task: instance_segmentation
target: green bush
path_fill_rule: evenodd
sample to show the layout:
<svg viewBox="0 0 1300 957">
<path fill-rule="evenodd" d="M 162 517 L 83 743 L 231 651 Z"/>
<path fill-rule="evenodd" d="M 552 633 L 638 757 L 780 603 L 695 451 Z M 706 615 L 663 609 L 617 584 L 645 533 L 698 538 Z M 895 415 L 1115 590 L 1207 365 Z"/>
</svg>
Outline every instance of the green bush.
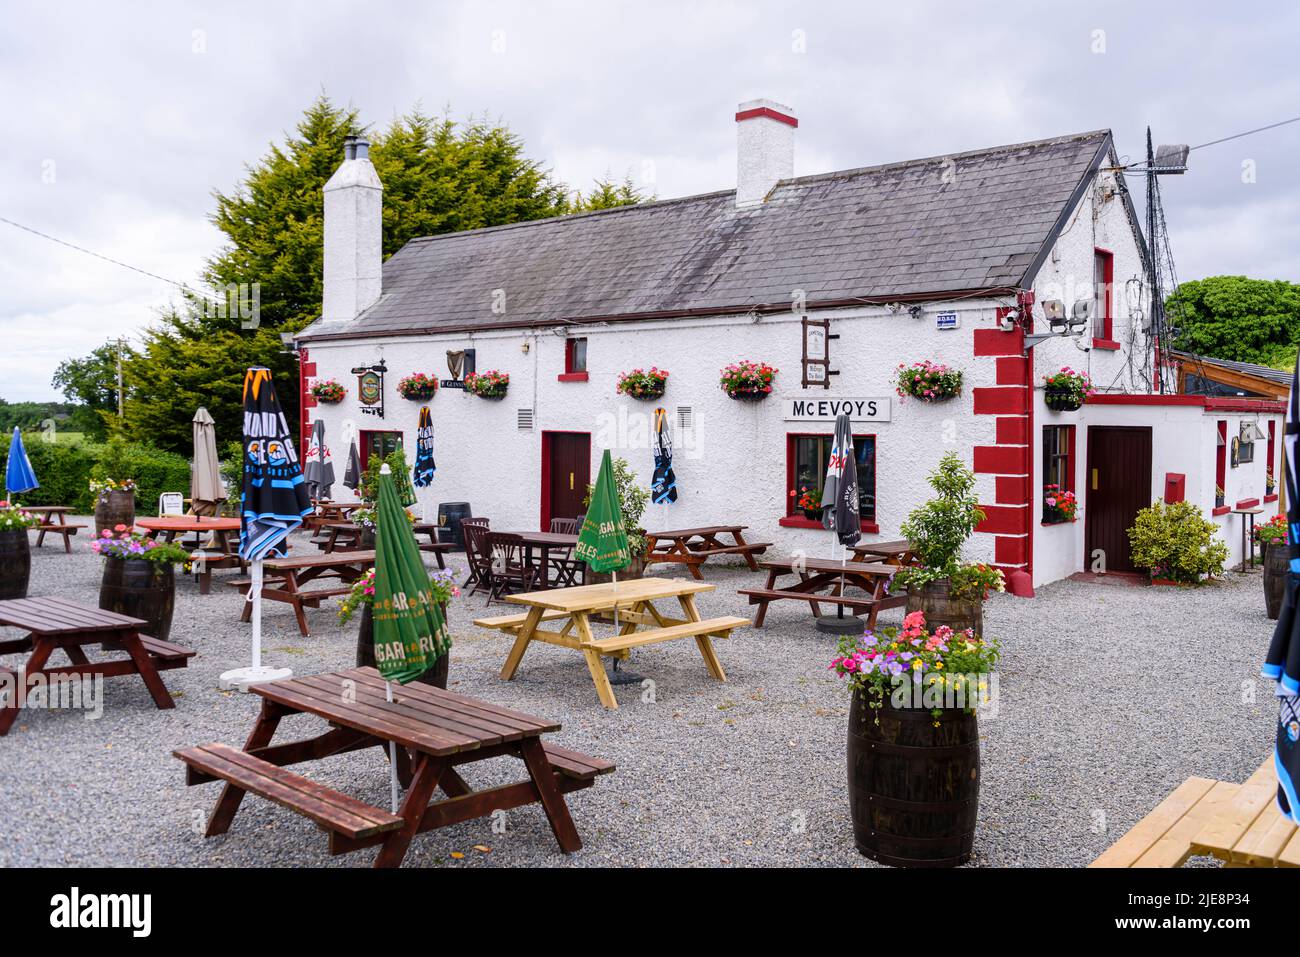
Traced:
<svg viewBox="0 0 1300 957">
<path fill-rule="evenodd" d="M 1218 525 L 1204 518 L 1200 508 L 1189 502 L 1166 503 L 1159 498 L 1153 504 L 1139 512 L 1135 524 L 1127 533 L 1132 546 L 1132 559 L 1135 565 L 1149 570 L 1152 577 L 1187 583 L 1199 583 L 1203 576 L 1215 576 L 1221 574 L 1228 557 L 1228 547 L 1218 536 Z"/>
<path fill-rule="evenodd" d="M 89 490 L 89 482 L 92 477 L 132 478 L 137 482 L 136 503 L 137 515 L 156 515 L 159 495 L 165 492 L 179 492 L 188 496 L 190 484 L 190 467 L 188 459 L 180 455 L 137 444 L 49 443 L 34 435 L 24 437 L 24 444 L 40 487 L 16 497 L 25 505 L 67 505 L 80 515 L 94 512 L 94 502 Z M 0 469 L 7 464 L 7 446 Z M 109 469 L 118 474 L 107 475 Z"/>
<path fill-rule="evenodd" d="M 40 486 L 37 490 L 14 496 L 26 505 L 67 505 L 80 514 L 88 514 L 92 509 L 88 485 L 90 471 L 95 461 L 98 446 L 87 443 L 64 444 L 47 442 L 37 435 L 26 435 L 24 445 Z M 8 452 L 5 448 L 6 467 Z"/>
</svg>

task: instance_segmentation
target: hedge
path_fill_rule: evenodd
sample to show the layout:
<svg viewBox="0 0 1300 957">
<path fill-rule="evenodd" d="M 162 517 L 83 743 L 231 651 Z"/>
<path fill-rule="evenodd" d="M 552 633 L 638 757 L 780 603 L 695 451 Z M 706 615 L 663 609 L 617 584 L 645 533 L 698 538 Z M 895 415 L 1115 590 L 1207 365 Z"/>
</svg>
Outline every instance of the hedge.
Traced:
<svg viewBox="0 0 1300 957">
<path fill-rule="evenodd" d="M 88 515 L 94 512 L 94 503 L 89 491 L 89 481 L 104 446 L 93 443 L 56 444 L 44 441 L 39 434 L 24 435 L 24 446 L 41 487 L 14 497 L 26 505 L 68 505 L 78 514 Z M 115 477 L 133 478 L 137 481 L 136 508 L 138 515 L 156 515 L 159 496 L 164 492 L 179 492 L 188 497 L 190 485 L 190 463 L 184 456 L 143 445 L 133 444 L 126 447 L 125 458 L 129 475 Z M 8 451 L 6 446 L 0 459 L 0 473 L 7 464 Z"/>
</svg>

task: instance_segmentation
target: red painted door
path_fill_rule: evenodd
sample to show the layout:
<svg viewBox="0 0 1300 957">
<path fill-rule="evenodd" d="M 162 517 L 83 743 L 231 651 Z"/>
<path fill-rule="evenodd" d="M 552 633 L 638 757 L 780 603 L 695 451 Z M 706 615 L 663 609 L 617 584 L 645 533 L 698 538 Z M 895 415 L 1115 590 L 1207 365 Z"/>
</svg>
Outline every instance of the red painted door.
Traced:
<svg viewBox="0 0 1300 957">
<path fill-rule="evenodd" d="M 1151 504 L 1152 435 L 1150 427 L 1093 427 L 1088 427 L 1085 513 L 1086 569 L 1094 570 L 1099 558 L 1105 563 L 1101 567 L 1110 572 L 1137 572 L 1131 558 L 1131 548 L 1127 532 L 1134 524 L 1138 511 Z"/>
<path fill-rule="evenodd" d="M 547 529 L 551 518 L 575 518 L 586 511 L 583 501 L 591 478 L 591 439 L 589 433 L 555 432 L 543 432 L 543 445 L 542 528 Z"/>
</svg>

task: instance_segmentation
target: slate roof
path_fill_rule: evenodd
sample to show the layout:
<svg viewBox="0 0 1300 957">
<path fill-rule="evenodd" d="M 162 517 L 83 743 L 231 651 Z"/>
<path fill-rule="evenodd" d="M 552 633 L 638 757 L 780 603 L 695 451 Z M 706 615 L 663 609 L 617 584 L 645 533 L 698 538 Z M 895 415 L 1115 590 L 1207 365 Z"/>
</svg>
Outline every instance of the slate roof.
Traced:
<svg viewBox="0 0 1300 957">
<path fill-rule="evenodd" d="M 789 307 L 793 290 L 803 289 L 810 304 L 843 304 L 843 300 L 887 301 L 1026 286 L 1097 167 L 1112 152 L 1110 132 L 1103 130 L 1033 142 L 781 181 L 759 208 L 737 211 L 732 190 L 583 214 L 413 239 L 383 266 L 383 296 L 352 322 L 308 327 L 299 338 L 340 337 L 553 324 L 578 319 L 699 314 Z M 505 290 L 505 312 L 493 313 L 494 290 Z"/>
<path fill-rule="evenodd" d="M 1186 363 L 1188 370 L 1194 372 L 1197 365 L 1205 365 L 1214 366 L 1263 379 L 1284 386 L 1290 386 L 1294 373 L 1257 364 L 1200 355 L 1179 350 L 1169 350 L 1172 355 Z"/>
</svg>

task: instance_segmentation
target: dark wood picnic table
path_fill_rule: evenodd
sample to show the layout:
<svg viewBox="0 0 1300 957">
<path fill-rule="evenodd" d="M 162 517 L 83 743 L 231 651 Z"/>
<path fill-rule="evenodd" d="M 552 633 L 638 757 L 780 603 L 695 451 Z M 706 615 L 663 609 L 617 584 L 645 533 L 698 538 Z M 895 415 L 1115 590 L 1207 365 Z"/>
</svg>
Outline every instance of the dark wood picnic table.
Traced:
<svg viewBox="0 0 1300 957">
<path fill-rule="evenodd" d="M 685 563 L 694 579 L 702 580 L 700 566 L 710 557 L 727 554 L 738 554 L 743 557 L 751 570 L 758 571 L 755 556 L 764 553 L 772 543 L 751 543 L 744 541 L 743 532 L 749 526 L 741 525 L 716 525 L 703 527 L 675 530 L 646 532 L 648 547 L 647 564 L 662 563 Z M 731 542 L 720 540 L 723 535 L 730 536 Z"/>
<path fill-rule="evenodd" d="M 173 542 L 177 536 L 191 533 L 211 535 L 216 548 L 208 548 L 200 543 L 192 554 L 200 585 L 200 595 L 210 593 L 212 570 L 222 568 L 246 568 L 246 563 L 239 555 L 240 519 L 233 518 L 187 515 L 137 518 L 134 525 L 145 530 L 148 537 Z"/>
<path fill-rule="evenodd" d="M 576 547 L 579 535 L 575 534 L 540 531 L 517 531 L 508 534 L 517 534 L 521 537 L 524 548 L 526 565 L 537 570 L 533 584 L 540 590 L 556 587 L 580 585 L 577 564 L 568 567 L 561 566 L 558 560 L 553 563 L 551 552 L 556 551 L 569 553 Z M 582 565 L 582 577 L 585 582 L 585 565 Z"/>
<path fill-rule="evenodd" d="M 75 524 L 67 522 L 67 516 L 72 510 L 66 506 L 50 506 L 24 506 L 24 510 L 38 517 L 36 547 L 41 547 L 48 532 L 62 537 L 66 553 L 71 553 L 70 539 L 78 530 L 88 527 L 84 524 Z"/>
<path fill-rule="evenodd" d="M 9 680 L 0 682 L 0 690 L 9 689 L 0 712 L 0 736 L 6 735 L 19 714 L 27 688 L 38 674 L 43 684 L 48 679 L 139 674 L 159 710 L 175 707 L 158 671 L 185 667 L 195 651 L 139 633 L 146 621 L 56 597 L 39 597 L 0 601 L 0 624 L 28 632 L 23 638 L 0 641 L 0 654 L 31 653 L 20 670 L 0 666 L 0 674 Z M 102 642 L 126 653 L 127 658 L 90 662 L 82 646 Z M 46 667 L 55 649 L 62 649 L 72 664 L 66 666 Z M 21 692 L 17 684 L 24 682 Z"/>
<path fill-rule="evenodd" d="M 916 562 L 913 544 L 905 539 L 881 542 L 860 542 L 852 547 L 854 559 L 859 561 L 876 562 L 902 567 L 910 566 Z"/>
<path fill-rule="evenodd" d="M 429 539 L 428 543 L 419 543 L 419 550 L 433 554 L 440 569 L 446 569 L 444 555 L 448 552 L 455 550 L 456 546 L 454 542 L 441 540 L 440 533 L 445 527 L 435 523 L 423 522 L 415 522 L 411 528 L 417 537 L 417 543 L 419 535 L 428 535 Z"/>
<path fill-rule="evenodd" d="M 560 730 L 560 724 L 417 682 L 392 686 L 389 702 L 383 677 L 370 667 L 253 685 L 249 689 L 263 698 L 262 709 L 242 751 L 218 742 L 172 753 L 188 766 L 187 785 L 224 780 L 225 786 L 208 822 L 206 837 L 226 833 L 246 793 L 252 792 L 308 817 L 328 832 L 331 855 L 379 846 L 375 867 L 399 866 L 415 834 L 540 802 L 561 849 L 567 853 L 582 847 L 563 794 L 591 786 L 597 776 L 615 770 L 611 763 L 543 743 L 541 735 Z M 288 766 L 367 748 L 388 749 L 390 741 L 398 746 L 397 774 L 406 791 L 396 814 L 363 802 L 284 769 Z M 527 780 L 476 791 L 460 776 L 458 767 L 503 755 L 522 759 L 528 774 Z M 275 745 L 271 743 L 283 717 L 308 713 L 329 722 L 329 729 L 314 737 Z M 435 789 L 441 788 L 448 797 L 434 801 Z"/>
<path fill-rule="evenodd" d="M 362 526 L 358 523 L 348 520 L 333 520 L 320 523 L 319 529 L 320 535 L 310 541 L 315 544 L 325 553 L 330 553 L 338 549 L 353 550 L 360 547 L 362 531 Z"/>
<path fill-rule="evenodd" d="M 343 521 L 347 520 L 352 511 L 364 507 L 361 501 L 342 503 L 322 499 L 312 501 L 316 511 L 305 519 L 304 523 L 309 530 L 315 530 L 323 523 L 333 521 Z"/>
<path fill-rule="evenodd" d="M 318 608 L 323 599 L 342 596 L 350 592 L 352 584 L 375 564 L 375 551 L 366 550 L 264 559 L 262 598 L 289 604 L 293 609 L 298 627 L 303 636 L 310 636 L 304 607 Z M 229 583 L 245 592 L 246 599 L 241 614 L 241 621 L 246 623 L 251 620 L 252 604 L 250 596 L 252 578 L 240 578 Z M 322 578 L 339 579 L 339 586 L 303 590 L 303 586 Z"/>
<path fill-rule="evenodd" d="M 770 601 L 791 600 L 807 602 L 814 616 L 820 617 L 820 604 L 825 603 L 849 608 L 854 615 L 862 610 L 868 613 L 867 628 L 874 628 L 877 614 L 881 609 L 904 606 L 907 599 L 905 595 L 889 595 L 888 584 L 898 567 L 879 563 L 845 562 L 816 558 L 764 560 L 759 566 L 769 571 L 766 583 L 762 589 L 739 589 L 738 594 L 749 596 L 749 603 L 759 605 L 753 627 L 762 627 Z M 862 591 L 861 595 L 847 594 L 849 587 Z M 784 582 L 780 580 L 791 576 L 796 580 Z"/>
</svg>

